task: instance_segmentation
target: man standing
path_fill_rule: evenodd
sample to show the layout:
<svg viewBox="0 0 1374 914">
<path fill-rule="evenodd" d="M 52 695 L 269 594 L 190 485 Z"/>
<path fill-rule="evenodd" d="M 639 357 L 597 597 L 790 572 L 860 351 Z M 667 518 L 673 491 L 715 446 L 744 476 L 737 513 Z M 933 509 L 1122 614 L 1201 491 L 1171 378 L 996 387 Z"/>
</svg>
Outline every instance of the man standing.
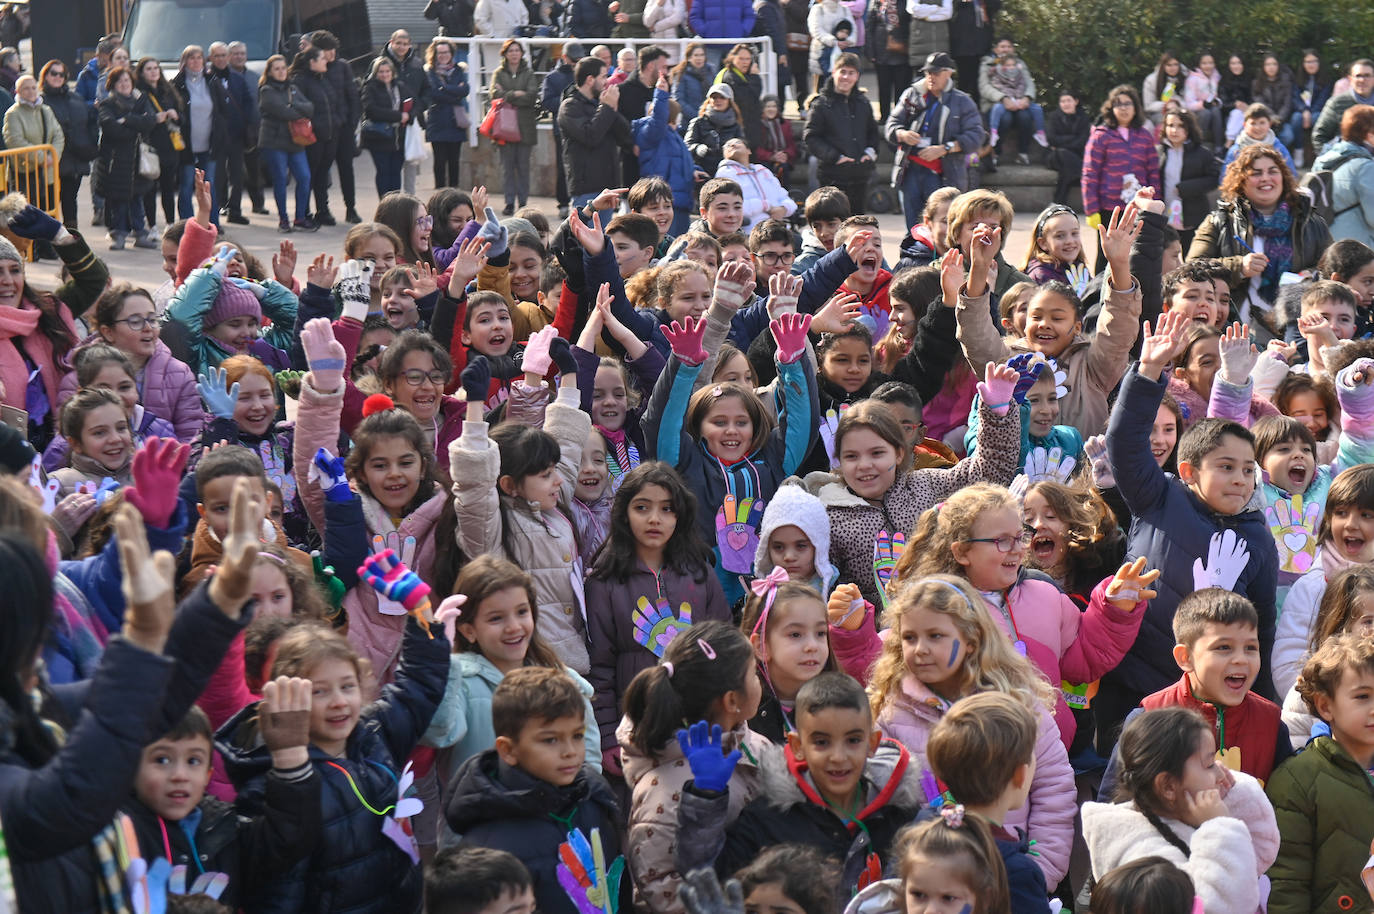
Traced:
<svg viewBox="0 0 1374 914">
<path fill-rule="evenodd" d="M 241 225 L 249 224 L 240 207 L 245 176 L 245 156 L 247 147 L 256 147 L 258 129 L 257 86 L 250 87 L 246 79 L 230 66 L 230 52 L 227 44 L 216 41 L 208 47 L 209 76 L 222 82 L 229 103 L 225 111 L 226 143 L 221 153 L 227 166 L 219 176 L 219 196 L 226 202 L 222 212 L 230 223 Z"/>
<path fill-rule="evenodd" d="M 897 148 L 892 184 L 901 191 L 908 230 L 921 222 L 926 198 L 941 186 L 952 186 L 962 190 L 967 189 L 968 179 L 965 153 L 981 148 L 985 135 L 977 105 L 969 95 L 951 86 L 950 79 L 956 68 L 954 60 L 946 52 L 934 52 L 926 59 L 922 77 L 905 90 L 884 125 L 884 134 L 888 142 Z"/>
<path fill-rule="evenodd" d="M 1356 104 L 1374 105 L 1374 61 L 1362 58 L 1355 61 L 1350 65 L 1348 72 L 1351 87 L 1349 91 L 1331 97 L 1324 106 L 1312 134 L 1312 145 L 1319 153 L 1327 143 L 1340 138 L 1340 122 L 1346 110 Z"/>
<path fill-rule="evenodd" d="M 579 209 L 605 189 L 621 187 L 619 149 L 633 145 L 630 123 L 617 110 L 620 93 L 618 87 L 606 85 L 605 63 L 596 57 L 587 57 L 579 61 L 574 70 L 575 90 L 566 94 L 560 106 L 557 119 L 564 147 L 564 158 L 573 205 Z"/>
<path fill-rule="evenodd" d="M 331 163 L 337 165 L 340 187 L 346 209 L 346 221 L 353 225 L 362 222 L 356 208 L 354 160 L 356 154 L 355 131 L 362 112 L 358 87 L 348 63 L 338 59 L 339 40 L 331 31 L 319 30 L 310 35 L 313 46 L 321 49 L 328 64 L 324 79 L 335 117 L 335 138 L 329 151 L 330 155 L 321 161 L 324 183 L 317 186 L 318 222 L 323 225 L 334 225 L 336 221 L 328 209 L 328 170 Z"/>
<path fill-rule="evenodd" d="M 397 29 L 380 55 L 391 61 L 395 72 L 395 78 L 403 99 L 408 98 L 412 100 L 411 113 L 416 123 L 423 124 L 423 113 L 426 107 L 427 80 L 420 57 L 413 52 L 410 36 L 406 30 Z M 402 171 L 402 189 L 409 194 L 414 194 L 419 163 L 406 161 Z"/>
<path fill-rule="evenodd" d="M 263 184 L 260 159 L 257 146 L 257 88 L 261 74 L 247 67 L 248 54 L 246 44 L 241 41 L 233 41 L 228 44 L 230 70 L 242 77 L 250 92 L 254 107 L 253 127 L 248 131 L 244 147 L 242 190 L 246 191 L 250 199 L 252 212 L 262 215 L 269 213 L 264 204 Z M 229 203 L 233 211 L 240 212 L 241 195 L 234 192 L 235 185 L 232 179 L 229 186 L 231 195 Z"/>
<path fill-rule="evenodd" d="M 439 35 L 449 37 L 472 37 L 473 31 L 475 0 L 429 0 L 423 12 L 424 18 L 439 21 Z"/>
<path fill-rule="evenodd" d="M 819 177 L 821 185 L 833 185 L 841 189 L 849 199 L 852 213 L 857 214 L 866 212 L 867 189 L 874 172 L 879 131 L 867 93 L 857 86 L 861 63 L 857 54 L 847 52 L 836 56 L 831 75 L 813 101 L 810 115 L 804 131 L 804 143 L 820 162 Z"/>
<path fill-rule="evenodd" d="M 620 86 L 619 111 L 630 124 L 646 115 L 646 110 L 653 100 L 655 87 L 662 75 L 666 73 L 668 66 L 668 53 L 658 46 L 647 46 L 639 50 L 637 60 L 637 76 L 628 76 Z M 638 157 L 632 146 L 622 151 L 622 181 L 624 186 L 630 186 L 640 177 Z"/>
<path fill-rule="evenodd" d="M 548 73 L 541 87 L 538 107 L 554 116 L 552 125 L 556 162 L 556 198 L 559 208 L 558 213 L 560 220 L 568 215 L 570 199 L 563 156 L 562 138 L 557 117 L 563 97 L 573 87 L 575 62 L 582 57 L 582 46 L 574 41 L 564 45 L 556 67 Z"/>
</svg>

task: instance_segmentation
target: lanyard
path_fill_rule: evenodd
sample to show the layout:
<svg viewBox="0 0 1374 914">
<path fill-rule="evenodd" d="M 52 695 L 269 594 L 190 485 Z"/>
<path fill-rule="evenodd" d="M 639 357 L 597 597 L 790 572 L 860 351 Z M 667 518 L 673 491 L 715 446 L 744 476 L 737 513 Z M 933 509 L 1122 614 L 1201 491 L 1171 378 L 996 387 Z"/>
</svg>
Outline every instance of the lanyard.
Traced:
<svg viewBox="0 0 1374 914">
<path fill-rule="evenodd" d="M 195 841 L 193 832 L 183 829 L 183 833 L 186 834 L 191 850 L 190 856 L 201 875 L 206 872 L 200 861 L 200 857 Z M 174 863 L 168 833 L 165 821 L 162 817 L 158 815 L 158 820 L 161 831 L 165 856 L 169 863 Z"/>
<path fill-rule="evenodd" d="M 327 765 L 337 770 L 343 774 L 355 795 L 364 808 L 378 816 L 385 816 L 395 809 L 395 804 L 389 805 L 380 811 L 372 806 L 364 796 L 349 771 L 337 763 L 330 761 Z M 386 773 L 396 782 L 396 776 L 387 767 L 369 759 L 368 762 Z"/>
</svg>

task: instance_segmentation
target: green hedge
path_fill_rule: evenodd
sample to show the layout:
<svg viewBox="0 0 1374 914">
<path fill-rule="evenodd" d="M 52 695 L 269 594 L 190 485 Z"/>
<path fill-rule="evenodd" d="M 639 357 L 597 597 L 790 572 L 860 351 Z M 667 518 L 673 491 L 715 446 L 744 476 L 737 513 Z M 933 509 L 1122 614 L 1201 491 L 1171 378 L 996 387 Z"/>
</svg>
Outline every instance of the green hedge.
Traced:
<svg viewBox="0 0 1374 914">
<path fill-rule="evenodd" d="M 1298 69 L 1303 48 L 1316 48 L 1323 59 L 1326 77 L 1333 80 L 1347 61 L 1374 54 L 1374 4 L 1366 0 L 1193 0 L 1175 3 L 1168 0 L 1007 0 L 998 18 L 998 34 L 1013 38 L 1035 77 L 1043 105 L 1053 105 L 1055 95 L 1065 87 L 1081 95 L 1085 109 L 1095 112 L 1111 86 L 1124 82 L 1139 87 L 1144 76 L 1156 66 L 1160 54 L 1167 49 L 1180 56 L 1186 66 L 1193 67 L 1201 51 L 1212 50 L 1221 69 L 1230 53 L 1239 52 L 1247 61 L 1248 73 L 1256 71 L 1261 54 L 1274 50 L 1291 68 Z"/>
</svg>

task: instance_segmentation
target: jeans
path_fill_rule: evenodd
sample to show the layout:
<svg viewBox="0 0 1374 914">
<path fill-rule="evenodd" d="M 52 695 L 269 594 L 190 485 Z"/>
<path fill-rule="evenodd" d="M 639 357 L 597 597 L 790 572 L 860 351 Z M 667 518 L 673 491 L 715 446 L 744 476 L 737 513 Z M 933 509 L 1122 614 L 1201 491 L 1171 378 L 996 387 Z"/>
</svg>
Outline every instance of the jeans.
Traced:
<svg viewBox="0 0 1374 914">
<path fill-rule="evenodd" d="M 434 161 L 434 177 L 436 190 L 442 188 L 456 188 L 460 186 L 459 172 L 463 142 L 436 141 L 431 144 Z"/>
<path fill-rule="evenodd" d="M 220 207 L 216 183 L 219 161 L 212 152 L 193 153 L 192 163 L 181 166 L 179 209 L 180 217 L 184 219 L 193 218 L 195 214 L 194 203 L 195 172 L 198 168 L 204 172 L 205 179 L 211 189 L 211 198 L 210 221 L 218 228 Z"/>
<path fill-rule="evenodd" d="M 901 189 L 903 204 L 908 230 L 921 222 L 926 199 L 936 190 L 942 186 L 942 176 L 927 168 L 914 163 L 908 163 Z"/>
<path fill-rule="evenodd" d="M 574 195 L 571 202 L 574 209 L 581 210 L 599 195 L 599 191 Z"/>
<path fill-rule="evenodd" d="M 1028 108 L 1011 111 L 999 103 L 992 106 L 989 113 L 989 125 L 991 131 L 999 131 L 1004 122 L 1010 121 L 1009 126 L 1015 126 L 1017 133 L 1017 151 L 1023 154 L 1028 153 L 1032 134 L 1044 130 L 1044 115 L 1042 106 L 1032 103 Z"/>
<path fill-rule="evenodd" d="M 403 152 L 398 149 L 388 146 L 383 148 L 373 147 L 369 149 L 373 159 L 376 171 L 375 184 L 379 199 L 387 193 L 401 189 L 401 175 L 403 164 Z"/>
<path fill-rule="evenodd" d="M 1299 110 L 1292 113 L 1279 132 L 1279 139 L 1289 151 L 1295 155 L 1301 154 L 1306 141 L 1307 131 L 1302 124 L 1304 112 Z M 1312 122 L 1315 124 L 1315 117 Z"/>
<path fill-rule="evenodd" d="M 530 167 L 533 145 L 524 143 L 509 143 L 500 147 L 501 170 L 505 201 L 508 206 L 518 205 L 523 206 L 528 201 L 530 182 Z"/>
<path fill-rule="evenodd" d="M 286 193 L 288 170 L 296 182 L 295 195 L 295 218 L 300 221 L 309 215 L 311 180 L 309 164 L 304 150 L 289 151 L 276 149 L 262 149 L 261 154 L 272 177 L 274 195 L 281 222 L 288 222 Z"/>
<path fill-rule="evenodd" d="M 142 236 L 146 230 L 142 200 L 118 199 L 105 198 L 105 222 L 112 236 L 122 237 L 132 233 L 137 236 Z"/>
</svg>

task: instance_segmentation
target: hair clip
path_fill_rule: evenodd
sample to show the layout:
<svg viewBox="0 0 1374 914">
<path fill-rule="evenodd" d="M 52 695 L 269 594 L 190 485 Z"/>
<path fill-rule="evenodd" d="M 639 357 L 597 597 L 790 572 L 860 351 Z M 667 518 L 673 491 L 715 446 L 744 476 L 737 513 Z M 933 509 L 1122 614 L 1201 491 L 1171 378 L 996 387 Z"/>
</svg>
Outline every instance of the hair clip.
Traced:
<svg viewBox="0 0 1374 914">
<path fill-rule="evenodd" d="M 721 397 L 724 391 L 722 385 L 717 385 L 712 389 L 711 394 L 712 397 Z"/>
<path fill-rule="evenodd" d="M 661 665 L 667 670 L 667 676 L 671 679 L 675 671 L 674 664 L 670 661 L 663 661 Z"/>
<path fill-rule="evenodd" d="M 698 638 L 697 643 L 706 658 L 712 660 L 717 659 L 717 654 L 709 643 L 703 638 Z"/>
<path fill-rule="evenodd" d="M 750 584 L 750 588 L 755 596 L 765 596 L 765 602 L 762 611 L 751 632 L 751 636 L 758 633 L 762 627 L 766 630 L 765 622 L 775 598 L 779 586 L 789 580 L 787 572 L 779 566 L 775 566 L 767 576 L 753 580 Z"/>
<path fill-rule="evenodd" d="M 281 566 L 285 567 L 286 561 L 282 558 L 269 552 L 259 551 L 258 558 L 263 559 L 268 559 L 276 563 Z"/>
<path fill-rule="evenodd" d="M 965 811 L 965 807 L 961 804 L 945 804 L 940 809 L 940 814 L 946 825 L 951 828 L 958 828 L 962 826 Z"/>
</svg>

